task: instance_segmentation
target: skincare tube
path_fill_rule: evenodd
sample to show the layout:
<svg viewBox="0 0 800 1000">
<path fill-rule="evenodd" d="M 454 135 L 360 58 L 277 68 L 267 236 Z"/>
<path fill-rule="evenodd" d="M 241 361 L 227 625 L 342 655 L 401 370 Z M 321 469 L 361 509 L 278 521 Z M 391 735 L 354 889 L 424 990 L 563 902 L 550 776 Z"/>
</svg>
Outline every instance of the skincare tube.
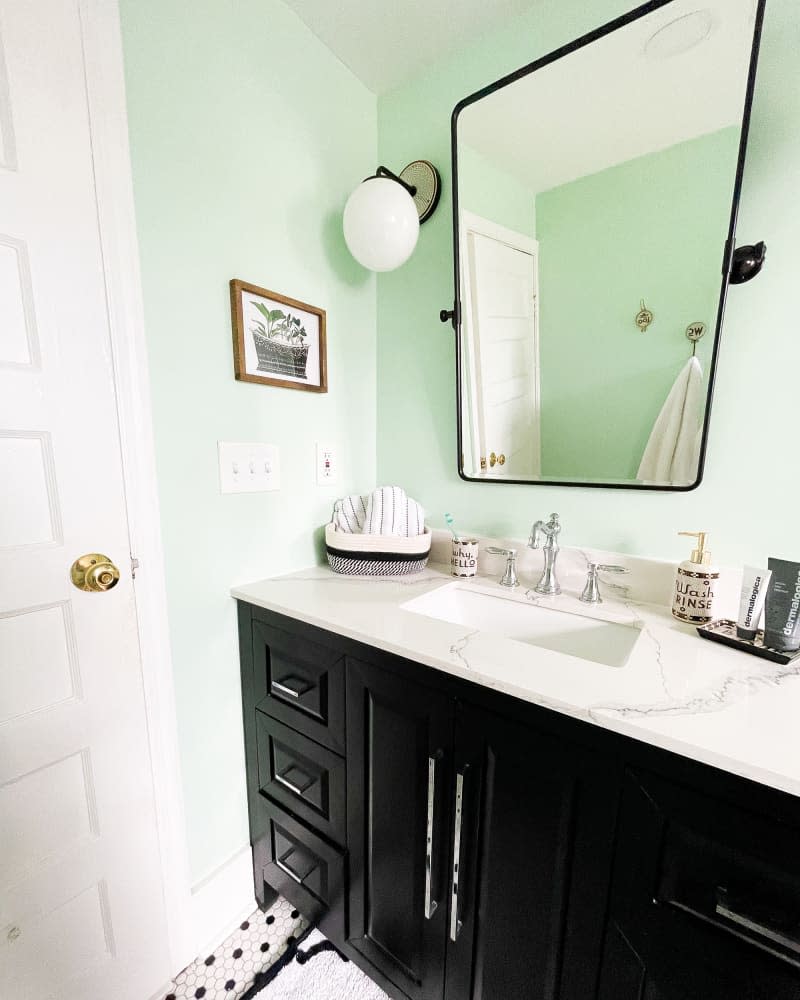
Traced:
<svg viewBox="0 0 800 1000">
<path fill-rule="evenodd" d="M 793 652 L 800 649 L 800 563 L 770 557 L 768 564 L 772 574 L 772 579 L 768 588 L 766 600 L 766 617 L 764 641 L 765 646 L 781 652 Z"/>
<path fill-rule="evenodd" d="M 772 575 L 772 571 L 744 566 L 739 615 L 736 632 L 738 637 L 742 639 L 753 640 L 756 636 L 758 627 L 765 601 L 768 586 Z"/>
</svg>

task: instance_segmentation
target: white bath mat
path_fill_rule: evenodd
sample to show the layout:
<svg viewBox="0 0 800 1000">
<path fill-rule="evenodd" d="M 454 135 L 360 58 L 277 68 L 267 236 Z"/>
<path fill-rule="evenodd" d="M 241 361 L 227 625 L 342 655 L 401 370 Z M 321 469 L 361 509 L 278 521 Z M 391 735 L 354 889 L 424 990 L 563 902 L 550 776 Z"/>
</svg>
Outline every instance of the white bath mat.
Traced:
<svg viewBox="0 0 800 1000">
<path fill-rule="evenodd" d="M 247 995 L 254 996 L 259 1000 L 389 1000 L 386 994 L 373 983 L 351 962 L 344 960 L 319 931 L 313 930 L 299 945 L 295 954 L 261 990 Z"/>
</svg>

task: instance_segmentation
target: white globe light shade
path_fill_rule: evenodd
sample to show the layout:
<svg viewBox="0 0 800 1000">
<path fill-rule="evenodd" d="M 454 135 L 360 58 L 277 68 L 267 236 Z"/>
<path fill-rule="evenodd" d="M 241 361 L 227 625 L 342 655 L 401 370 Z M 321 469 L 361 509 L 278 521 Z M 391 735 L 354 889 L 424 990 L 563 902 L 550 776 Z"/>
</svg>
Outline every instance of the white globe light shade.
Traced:
<svg viewBox="0 0 800 1000">
<path fill-rule="evenodd" d="M 345 241 L 354 258 L 367 269 L 380 272 L 393 270 L 405 262 L 414 250 L 419 235 L 419 217 L 413 198 L 403 186 L 392 179 L 378 177 L 369 179 L 359 185 L 350 196 L 344 209 L 343 224 Z"/>
</svg>

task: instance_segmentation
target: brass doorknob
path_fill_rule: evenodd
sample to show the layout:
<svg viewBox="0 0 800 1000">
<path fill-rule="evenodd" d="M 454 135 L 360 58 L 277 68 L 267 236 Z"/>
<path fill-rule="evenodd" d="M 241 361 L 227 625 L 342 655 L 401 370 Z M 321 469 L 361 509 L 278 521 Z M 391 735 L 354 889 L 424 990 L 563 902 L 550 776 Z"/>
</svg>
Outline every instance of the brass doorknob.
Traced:
<svg viewBox="0 0 800 1000">
<path fill-rule="evenodd" d="M 81 557 L 72 564 L 70 571 L 71 580 L 74 586 L 84 591 L 91 592 L 103 592 L 111 589 L 118 583 L 120 576 L 118 569 L 107 556 L 97 553 L 90 553 Z"/>
</svg>

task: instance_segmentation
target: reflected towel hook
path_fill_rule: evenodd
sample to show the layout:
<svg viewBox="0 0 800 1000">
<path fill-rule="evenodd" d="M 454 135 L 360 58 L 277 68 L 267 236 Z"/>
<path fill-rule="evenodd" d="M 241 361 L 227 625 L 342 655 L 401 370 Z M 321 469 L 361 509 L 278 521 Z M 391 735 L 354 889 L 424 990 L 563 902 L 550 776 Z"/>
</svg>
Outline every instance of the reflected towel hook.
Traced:
<svg viewBox="0 0 800 1000">
<path fill-rule="evenodd" d="M 641 332 L 645 332 L 654 319 L 654 315 L 652 311 L 646 307 L 644 299 L 640 299 L 640 309 L 635 318 L 635 322 L 638 328 Z"/>
<path fill-rule="evenodd" d="M 701 321 L 690 323 L 685 332 L 686 337 L 692 344 L 693 348 L 692 353 L 692 357 L 696 356 L 697 342 L 706 334 L 706 324 Z"/>
</svg>

